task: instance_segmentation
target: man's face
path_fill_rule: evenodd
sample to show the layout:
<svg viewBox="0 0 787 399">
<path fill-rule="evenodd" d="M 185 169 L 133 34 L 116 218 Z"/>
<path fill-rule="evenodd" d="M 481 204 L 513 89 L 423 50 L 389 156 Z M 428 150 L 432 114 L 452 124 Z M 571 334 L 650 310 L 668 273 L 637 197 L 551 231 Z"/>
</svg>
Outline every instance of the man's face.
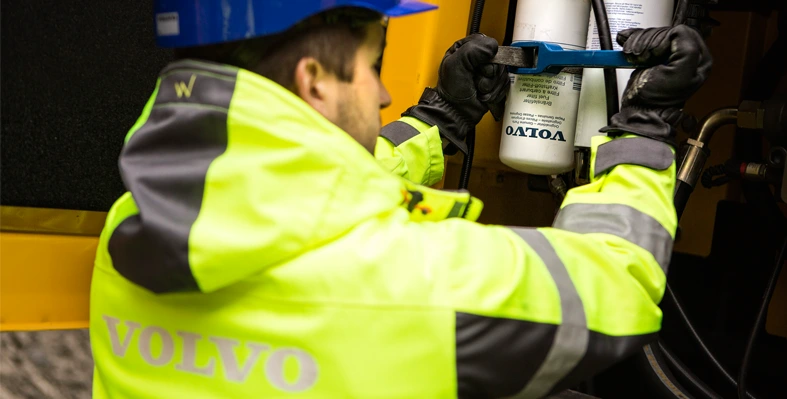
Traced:
<svg viewBox="0 0 787 399">
<path fill-rule="evenodd" d="M 339 82 L 338 87 L 338 94 L 334 117 L 330 119 L 373 154 L 381 126 L 380 110 L 389 106 L 391 102 L 390 95 L 382 83 L 379 73 L 385 39 L 383 27 L 379 24 L 370 24 L 367 28 L 367 38 L 357 51 L 354 62 L 354 74 L 352 82 Z"/>
</svg>

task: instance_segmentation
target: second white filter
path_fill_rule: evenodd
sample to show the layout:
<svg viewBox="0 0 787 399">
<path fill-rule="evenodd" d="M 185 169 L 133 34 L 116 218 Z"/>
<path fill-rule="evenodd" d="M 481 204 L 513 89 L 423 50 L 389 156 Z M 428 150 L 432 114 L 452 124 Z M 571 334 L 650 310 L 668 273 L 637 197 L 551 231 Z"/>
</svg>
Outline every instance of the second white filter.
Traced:
<svg viewBox="0 0 787 399">
<path fill-rule="evenodd" d="M 666 26 L 671 24 L 674 0 L 605 0 L 614 50 L 622 50 L 615 40 L 619 31 L 631 28 L 644 28 Z M 579 109 L 576 121 L 576 130 L 575 147 L 590 147 L 592 136 L 603 135 L 598 130 L 607 125 L 607 116 L 605 83 L 602 69 L 596 69 L 584 68 L 583 83 L 579 103 Z M 587 49 L 600 50 L 600 42 L 594 16 L 590 12 L 587 42 Z M 620 100 L 633 70 L 629 69 L 617 69 L 618 96 Z"/>
</svg>

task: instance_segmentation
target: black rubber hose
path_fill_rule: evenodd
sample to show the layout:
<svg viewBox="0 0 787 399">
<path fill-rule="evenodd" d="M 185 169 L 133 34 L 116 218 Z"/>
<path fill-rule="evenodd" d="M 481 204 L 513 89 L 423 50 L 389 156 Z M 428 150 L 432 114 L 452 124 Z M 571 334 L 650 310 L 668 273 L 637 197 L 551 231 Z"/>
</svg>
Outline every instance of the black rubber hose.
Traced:
<svg viewBox="0 0 787 399">
<path fill-rule="evenodd" d="M 701 337 L 691 321 L 677 296 L 668 284 L 666 288 L 666 294 L 673 303 L 677 310 L 680 318 L 694 340 L 708 359 L 713 365 L 725 378 L 734 387 L 738 387 L 737 381 L 715 356 Z M 747 392 L 748 399 L 758 399 L 751 392 Z"/>
<path fill-rule="evenodd" d="M 459 185 L 459 189 L 466 189 L 468 188 L 472 167 L 475 143 L 475 127 L 468 134 L 466 138 L 467 152 L 464 157 L 460 174 Z M 472 16 L 469 34 L 479 33 L 485 2 L 485 0 L 476 0 L 475 7 Z"/>
<path fill-rule="evenodd" d="M 665 346 L 663 342 L 659 341 L 658 346 L 664 358 L 672 369 L 676 371 L 687 380 L 686 382 L 692 386 L 705 397 L 713 399 L 721 399 L 723 398 L 702 381 L 694 376 L 686 366 Z"/>
<path fill-rule="evenodd" d="M 637 365 L 639 369 L 650 371 L 645 374 L 649 388 L 652 388 L 658 397 L 669 398 L 690 399 L 694 398 L 677 380 L 671 372 L 665 359 L 663 354 L 654 342 L 645 346 L 640 356 L 636 356 Z"/>
<path fill-rule="evenodd" d="M 666 286 L 666 293 L 674 305 L 678 312 L 679 317 L 688 330 L 695 341 L 699 346 L 702 352 L 710 361 L 717 370 L 734 386 L 738 386 L 736 381 L 729 372 L 714 355 L 699 334 L 688 316 L 681 302 L 668 283 Z M 674 200 L 678 218 L 680 220 L 693 188 L 689 185 L 679 180 L 676 183 L 676 188 Z M 701 381 L 687 369 L 681 370 L 675 370 L 679 374 L 687 381 Z M 748 399 L 757 399 L 754 395 L 747 391 Z M 656 347 L 652 350 L 656 353 Z M 678 358 L 672 355 L 676 360 Z"/>
<path fill-rule="evenodd" d="M 592 0 L 592 7 L 595 17 L 601 50 L 613 50 L 612 37 L 605 5 L 603 0 Z M 604 69 L 605 88 L 607 113 L 609 122 L 612 116 L 619 112 L 619 105 L 616 69 Z"/>
<path fill-rule="evenodd" d="M 459 189 L 466 189 L 468 188 L 472 166 L 474 153 L 475 141 L 475 131 L 473 128 L 468 134 L 466 138 L 467 152 L 464 157 L 461 171 L 460 176 Z"/>
<path fill-rule="evenodd" d="M 645 347 L 644 354 L 647 359 L 649 351 L 652 358 L 651 363 L 656 362 L 661 358 L 666 358 L 672 366 L 675 372 L 682 376 L 683 380 L 691 384 L 697 391 L 710 398 L 719 398 L 719 396 L 679 361 L 677 357 L 666 348 L 661 340 L 656 344 L 650 344 Z M 661 372 L 651 364 L 649 369 L 661 382 L 655 386 L 662 389 L 666 386 L 672 385 L 666 394 L 675 398 L 691 397 L 675 380 L 674 376 Z M 681 218 L 693 189 L 692 185 L 677 180 L 674 200 L 678 221 Z M 679 2 L 673 20 L 677 25 L 681 19 L 685 19 L 685 9 L 689 2 Z M 608 109 L 610 92 L 607 86 Z M 671 288 L 667 283 L 666 290 L 671 293 Z M 617 104 L 617 91 L 614 95 Z M 685 322 L 692 325 L 686 317 Z M 709 350 L 707 354 L 713 357 Z M 676 301 L 677 305 L 680 309 L 680 304 Z M 594 10 L 597 10 L 594 1 Z M 683 12 L 683 16 L 677 15 Z"/>
<path fill-rule="evenodd" d="M 674 203 L 677 213 L 677 217 L 679 221 L 682 216 L 682 214 L 693 191 L 693 187 L 692 186 L 682 181 L 678 180 L 676 182 L 676 188 L 674 198 Z"/>
<path fill-rule="evenodd" d="M 516 11 L 518 3 L 518 0 L 510 0 L 509 3 L 507 16 L 506 27 L 503 43 L 501 43 L 505 46 L 510 46 L 513 41 L 513 35 L 515 24 L 516 15 Z"/>
<path fill-rule="evenodd" d="M 744 354 L 738 377 L 738 397 L 741 399 L 746 399 L 746 390 L 745 388 L 749 365 L 757 336 L 761 329 L 767 313 L 768 306 L 776 287 L 776 283 L 786 259 L 787 253 L 787 238 L 785 238 L 768 284 L 754 325 L 750 334 L 749 339 Z"/>
</svg>

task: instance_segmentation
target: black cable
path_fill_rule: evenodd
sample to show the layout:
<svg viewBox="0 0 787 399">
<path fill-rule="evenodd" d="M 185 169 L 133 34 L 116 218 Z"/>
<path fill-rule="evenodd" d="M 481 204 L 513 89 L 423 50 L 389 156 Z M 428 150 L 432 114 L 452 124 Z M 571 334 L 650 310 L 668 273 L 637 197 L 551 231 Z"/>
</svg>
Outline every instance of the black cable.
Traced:
<svg viewBox="0 0 787 399">
<path fill-rule="evenodd" d="M 513 41 L 513 35 L 515 24 L 516 15 L 516 11 L 518 3 L 518 0 L 510 0 L 509 3 L 507 17 L 506 25 L 506 29 L 502 45 L 505 46 L 510 46 Z"/>
<path fill-rule="evenodd" d="M 613 50 L 612 37 L 605 5 L 603 0 L 592 0 L 592 6 L 596 22 L 597 29 L 600 42 L 600 46 L 601 50 Z M 605 88 L 607 113 L 608 117 L 608 121 L 611 120 L 612 116 L 619 112 L 619 105 L 616 69 L 604 69 Z"/>
<path fill-rule="evenodd" d="M 646 359 L 651 357 L 648 370 L 652 371 L 651 380 L 658 380 L 659 384 L 653 385 L 666 394 L 677 398 L 690 397 L 682 386 L 676 382 L 674 377 L 663 370 L 665 368 L 661 359 L 665 359 L 672 371 L 693 387 L 696 391 L 700 392 L 708 398 L 719 398 L 719 396 L 685 366 L 679 360 L 674 354 L 667 349 L 663 342 L 659 340 L 658 345 L 650 344 L 645 347 L 644 355 Z M 713 364 L 734 386 L 738 385 L 735 380 L 713 354 L 695 329 L 676 295 L 668 283 L 665 291 L 675 305 L 682 320 L 706 356 L 710 359 Z M 748 399 L 757 399 L 752 393 L 746 392 Z M 649 357 L 647 354 L 649 350 L 653 355 Z"/>
<path fill-rule="evenodd" d="M 728 371 L 716 357 L 699 334 L 685 310 L 680 300 L 672 289 L 670 284 L 666 283 L 666 293 L 674 305 L 682 322 L 689 332 L 692 337 L 699 346 L 702 352 L 705 356 L 733 387 L 739 388 L 739 384 L 729 371 Z M 693 376 L 689 370 L 685 370 L 687 373 L 677 370 L 686 380 L 695 380 L 699 381 L 698 377 Z M 679 189 L 675 196 L 676 203 L 682 198 L 687 199 L 690 191 L 684 196 L 678 195 L 680 191 Z M 758 399 L 750 392 L 746 392 L 747 399 Z M 678 209 L 678 219 L 682 214 L 682 209 L 676 204 L 676 209 Z M 679 186 L 682 182 L 678 181 Z M 656 352 L 655 347 L 652 351 Z"/>
<path fill-rule="evenodd" d="M 663 342 L 659 341 L 658 346 L 664 358 L 669 364 L 670 368 L 678 373 L 685 378 L 686 382 L 707 398 L 714 399 L 721 399 L 723 398 L 714 391 L 700 379 L 693 375 L 687 367 L 665 346 Z"/>
<path fill-rule="evenodd" d="M 475 128 L 468 133 L 466 138 L 467 152 L 464 157 L 461 171 L 460 176 L 459 189 L 467 189 L 469 184 L 470 175 L 471 173 L 474 153 L 475 141 Z"/>
<path fill-rule="evenodd" d="M 684 325 L 689 331 L 691 336 L 699 346 L 704 354 L 713 365 L 725 378 L 729 382 L 735 387 L 739 387 L 736 380 L 731 374 L 714 355 L 696 329 L 688 316 L 681 302 L 668 284 L 666 288 L 666 293 L 675 306 Z M 748 399 L 758 399 L 751 392 L 747 392 Z"/>
<path fill-rule="evenodd" d="M 475 128 L 471 129 L 466 136 L 467 152 L 464 157 L 460 174 L 459 189 L 467 189 L 469 182 L 472 167 L 475 143 Z M 476 0 L 475 6 L 472 16 L 470 28 L 470 34 L 479 33 L 485 2 L 485 0 Z"/>
<path fill-rule="evenodd" d="M 738 397 L 741 399 L 746 399 L 746 392 L 745 387 L 748 370 L 755 342 L 758 334 L 762 328 L 767 309 L 775 289 L 777 281 L 787 256 L 787 237 L 782 246 L 764 295 L 755 323 L 750 334 L 749 339 L 744 354 L 738 377 Z"/>
<path fill-rule="evenodd" d="M 694 399 L 694 396 L 680 384 L 672 373 L 667 363 L 664 358 L 664 354 L 659 349 L 656 344 L 651 343 L 644 346 L 640 356 L 636 357 L 640 369 L 650 370 L 650 372 L 645 374 L 651 391 L 656 397 L 665 398 Z"/>
</svg>

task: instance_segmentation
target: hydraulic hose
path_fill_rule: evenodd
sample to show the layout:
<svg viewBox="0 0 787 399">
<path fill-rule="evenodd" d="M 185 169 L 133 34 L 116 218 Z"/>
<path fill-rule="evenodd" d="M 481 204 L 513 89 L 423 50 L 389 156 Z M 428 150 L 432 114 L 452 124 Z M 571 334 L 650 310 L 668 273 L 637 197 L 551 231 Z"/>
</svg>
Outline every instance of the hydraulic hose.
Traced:
<svg viewBox="0 0 787 399">
<path fill-rule="evenodd" d="M 682 214 L 693 191 L 693 187 L 683 181 L 677 180 L 676 185 L 674 197 L 674 203 L 677 213 L 678 221 L 682 216 Z"/>
<path fill-rule="evenodd" d="M 501 43 L 505 46 L 510 46 L 513 41 L 513 36 L 514 28 L 516 17 L 516 11 L 518 4 L 518 0 L 510 0 L 509 3 L 507 16 L 506 27 L 503 43 Z"/>
<path fill-rule="evenodd" d="M 708 154 L 709 143 L 717 130 L 726 125 L 737 123 L 738 112 L 736 108 L 722 108 L 708 115 L 701 124 L 700 131 L 696 138 L 687 143 L 685 153 L 682 158 L 677 178 L 674 201 L 679 220 L 680 219 L 702 169 Z M 733 386 L 738 387 L 737 382 L 712 352 L 697 331 L 686 312 L 682 303 L 674 292 L 669 284 L 666 285 L 666 293 L 674 305 L 681 320 L 705 356 L 711 363 Z M 697 378 L 677 370 L 689 382 L 693 381 L 702 382 Z M 747 399 L 757 399 L 753 394 L 747 392 Z M 692 384 L 699 391 L 703 390 L 701 386 Z"/>
<path fill-rule="evenodd" d="M 460 174 L 459 189 L 467 189 L 469 182 L 472 167 L 475 143 L 475 128 L 471 129 L 466 136 L 467 152 L 464 157 Z M 485 2 L 485 0 L 476 0 L 475 6 L 473 11 L 470 28 L 470 34 L 479 33 Z"/>
<path fill-rule="evenodd" d="M 708 155 L 710 142 L 715 132 L 723 126 L 736 123 L 738 113 L 736 108 L 724 108 L 711 113 L 702 121 L 700 131 L 696 138 L 690 140 L 682 150 L 674 197 L 674 202 L 678 218 L 680 220 L 689 198 L 698 181 Z M 667 283 L 666 292 L 674 304 L 682 321 L 689 331 L 691 335 L 700 347 L 703 353 L 710 361 L 728 380 L 735 384 L 735 380 L 713 354 L 698 333 L 687 315 L 681 302 L 672 290 L 671 286 Z M 665 358 L 673 358 L 676 362 L 672 362 L 674 370 L 678 374 L 697 391 L 706 394 L 707 386 L 687 368 L 673 365 L 680 360 L 673 354 L 664 354 Z M 651 348 L 655 352 L 660 352 L 662 348 Z M 749 399 L 756 398 L 749 393 Z"/>
<path fill-rule="evenodd" d="M 715 112 L 705 118 L 697 138 L 689 141 L 682 151 L 674 195 L 674 203 L 679 221 L 695 186 L 698 181 L 708 155 L 708 144 L 716 130 L 722 126 L 737 122 L 737 109 L 727 108 Z M 651 363 L 663 361 L 664 357 L 669 359 L 675 372 L 679 374 L 696 391 L 708 398 L 714 399 L 720 397 L 679 361 L 673 353 L 663 353 L 664 344 L 660 340 L 658 346 L 653 344 L 646 345 L 644 349 L 645 354 L 651 364 L 649 369 L 663 383 L 656 386 L 663 388 L 662 384 L 671 387 L 667 392 L 677 398 L 690 397 L 688 393 L 668 375 L 662 373 Z M 696 333 L 691 322 L 682 310 L 682 306 L 672 292 L 671 287 L 667 284 L 666 289 L 679 309 L 685 323 Z M 712 354 L 703 343 L 702 348 L 714 364 L 724 370 Z M 684 17 L 677 15 L 682 10 L 678 8 L 673 19 L 674 23 Z M 663 368 L 664 364 L 658 364 Z M 694 337 L 699 338 L 698 334 Z"/>
<path fill-rule="evenodd" d="M 678 216 L 680 218 L 687 204 L 689 197 L 700 178 L 706 161 L 709 155 L 709 144 L 715 132 L 723 126 L 737 123 L 738 112 L 736 108 L 723 108 L 713 112 L 703 119 L 701 123 L 700 131 L 696 138 L 688 140 L 680 149 L 679 163 L 674 201 Z"/>
<path fill-rule="evenodd" d="M 716 130 L 723 125 L 736 123 L 737 109 L 723 109 L 708 115 L 697 138 L 688 142 L 682 161 L 675 192 L 675 204 L 679 220 L 696 183 L 708 154 L 708 144 Z M 787 241 L 785 241 L 772 277 L 769 282 L 761 308 L 750 336 L 737 382 L 710 350 L 697 332 L 679 300 L 668 283 L 665 290 L 677 309 L 681 319 L 705 355 L 715 367 L 733 386 L 737 387 L 739 398 L 755 399 L 754 395 L 746 390 L 745 381 L 752 350 L 757 334 L 762 326 L 762 322 L 775 286 L 775 282 L 785 261 L 785 250 L 787 250 Z M 681 364 L 677 358 L 660 342 L 658 353 L 649 344 L 645 349 L 645 355 L 650 350 L 653 355 L 661 354 L 669 361 L 676 372 L 683 376 L 685 381 L 693 386 L 693 388 L 707 396 L 711 394 L 706 385 Z M 688 1 L 679 0 L 673 19 L 674 25 L 685 22 L 687 11 Z M 765 68 L 783 64 L 783 58 L 777 62 L 761 63 L 759 70 L 766 64 Z M 784 219 L 780 212 L 769 212 L 778 215 L 773 221 L 783 221 Z M 786 30 L 784 20 L 780 18 L 780 34 Z M 771 60 L 778 51 L 769 51 L 765 58 Z M 660 377 L 669 379 L 669 375 L 665 376 L 654 369 L 654 374 Z M 778 39 L 771 50 L 781 47 Z M 752 190 L 744 190 L 749 198 Z M 771 76 L 757 73 L 758 76 Z M 781 52 L 782 57 L 787 53 Z M 787 4 L 783 9 L 787 11 Z M 779 37 L 783 41 L 783 34 Z M 750 92 L 757 92 L 750 88 Z"/>
<path fill-rule="evenodd" d="M 687 378 L 689 383 L 693 386 L 707 398 L 718 399 L 722 399 L 720 396 L 702 381 L 694 376 L 686 366 L 665 346 L 663 342 L 659 341 L 658 346 L 664 358 L 671 367 L 674 370 L 678 371 L 683 377 Z"/>
<path fill-rule="evenodd" d="M 769 280 L 755 323 L 750 334 L 749 339 L 744 354 L 738 378 L 738 398 L 745 399 L 747 393 L 745 388 L 749 365 L 757 336 L 761 329 L 766 315 L 768 306 L 775 290 L 776 283 L 786 259 L 787 253 L 787 236 L 782 246 L 771 276 Z"/>
<path fill-rule="evenodd" d="M 713 365 L 725 378 L 729 382 L 735 387 L 739 386 L 735 379 L 731 374 L 714 355 L 700 335 L 689 318 L 681 302 L 668 284 L 665 291 L 667 295 L 673 303 L 677 310 L 681 320 L 686 328 L 688 329 L 692 337 L 699 346 L 704 354 Z M 751 392 L 747 392 L 747 399 L 758 399 Z"/>
<path fill-rule="evenodd" d="M 613 50 L 612 37 L 608 18 L 605 5 L 603 0 L 592 0 L 592 7 L 597 27 L 601 50 Z M 619 105 L 617 79 L 616 69 L 604 69 L 607 116 L 608 121 L 611 120 L 612 116 L 619 112 Z"/>
<path fill-rule="evenodd" d="M 636 358 L 639 363 L 640 368 L 651 371 L 645 375 L 650 378 L 649 384 L 659 393 L 659 397 L 664 397 L 684 399 L 695 399 L 692 395 L 676 381 L 676 379 L 672 374 L 666 362 L 662 353 L 655 344 L 648 344 L 643 349 L 642 355 Z"/>
</svg>

